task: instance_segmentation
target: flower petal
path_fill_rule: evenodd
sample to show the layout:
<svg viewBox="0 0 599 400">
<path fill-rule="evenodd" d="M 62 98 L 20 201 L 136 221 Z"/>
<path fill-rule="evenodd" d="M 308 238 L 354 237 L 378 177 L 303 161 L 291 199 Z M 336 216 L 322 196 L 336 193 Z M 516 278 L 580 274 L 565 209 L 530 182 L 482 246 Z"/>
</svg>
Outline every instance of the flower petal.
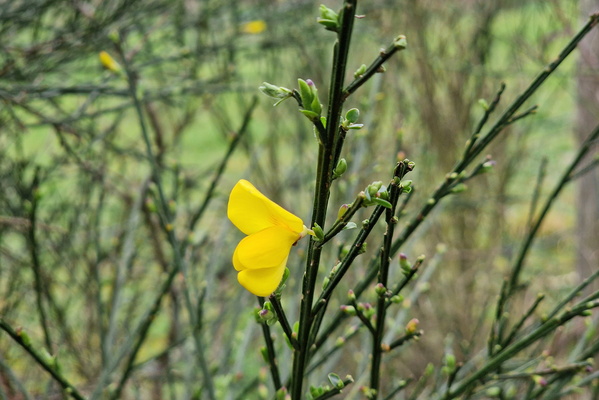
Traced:
<svg viewBox="0 0 599 400">
<path fill-rule="evenodd" d="M 249 182 L 242 179 L 234 187 L 231 192 L 228 205 L 228 217 L 237 228 L 247 235 L 252 234 L 273 226 L 285 227 L 292 232 L 300 233 L 303 229 L 303 223 L 301 219 L 286 210 L 266 197 Z"/>
<path fill-rule="evenodd" d="M 292 245 L 299 239 L 299 235 L 283 227 L 274 226 L 248 236 L 240 241 L 233 255 L 233 264 L 236 270 L 241 271 L 248 269 L 261 269 L 277 267 L 287 259 Z"/>
<path fill-rule="evenodd" d="M 281 265 L 273 268 L 255 269 L 250 269 L 244 270 L 238 273 L 238 281 L 243 287 L 255 295 L 263 297 L 269 296 L 278 286 L 281 281 L 285 268 L 287 259 L 286 257 Z"/>
</svg>

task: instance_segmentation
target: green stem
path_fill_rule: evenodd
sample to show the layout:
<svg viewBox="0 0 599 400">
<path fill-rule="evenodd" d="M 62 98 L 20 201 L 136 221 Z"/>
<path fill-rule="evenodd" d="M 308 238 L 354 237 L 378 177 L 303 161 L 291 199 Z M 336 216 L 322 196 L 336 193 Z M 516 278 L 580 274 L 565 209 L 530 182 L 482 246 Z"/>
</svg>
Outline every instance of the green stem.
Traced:
<svg viewBox="0 0 599 400">
<path fill-rule="evenodd" d="M 276 354 L 273 339 L 271 335 L 270 328 L 265 322 L 260 323 L 262 330 L 267 352 L 268 362 L 275 391 L 280 389 L 282 386 L 280 375 L 276 359 Z M 261 308 L 264 306 L 264 297 L 258 297 L 258 301 Z"/>
<path fill-rule="evenodd" d="M 48 356 L 43 356 L 29 343 L 29 339 L 25 339 L 25 334 L 22 332 L 17 332 L 6 322 L 0 317 L 0 329 L 6 332 L 10 336 L 29 354 L 35 359 L 37 363 L 53 377 L 56 382 L 58 382 L 68 395 L 77 400 L 85 400 L 86 398 L 68 381 L 48 359 Z"/>
<path fill-rule="evenodd" d="M 378 293 L 376 321 L 376 326 L 373 339 L 370 385 L 373 394 L 369 397 L 372 400 L 379 398 L 380 386 L 380 375 L 382 356 L 383 353 L 382 344 L 384 333 L 387 304 L 389 300 L 387 296 L 387 291 L 389 268 L 391 260 L 391 249 L 394 231 L 397 221 L 395 217 L 395 213 L 398 200 L 402 190 L 399 184 L 404 166 L 403 162 L 398 164 L 394 176 L 389 192 L 391 208 L 386 210 L 385 218 L 387 226 L 383 241 L 383 245 L 381 249 L 378 273 L 378 282 L 384 290 L 384 293 Z"/>
<path fill-rule="evenodd" d="M 331 80 L 328 111 L 325 137 L 321 139 L 319 146 L 315 193 L 311 227 L 317 224 L 324 229 L 330 191 L 331 175 L 334 167 L 333 160 L 334 151 L 343 101 L 342 94 L 350 42 L 357 0 L 347 0 L 344 5 L 341 18 L 341 26 L 334 52 L 332 76 Z M 312 238 L 309 244 L 307 265 L 303 280 L 298 339 L 299 348 L 294 351 L 291 388 L 291 400 L 299 400 L 303 398 L 303 380 L 311 346 L 310 341 L 313 320 L 312 306 L 317 275 L 320 262 L 321 249 Z"/>
</svg>

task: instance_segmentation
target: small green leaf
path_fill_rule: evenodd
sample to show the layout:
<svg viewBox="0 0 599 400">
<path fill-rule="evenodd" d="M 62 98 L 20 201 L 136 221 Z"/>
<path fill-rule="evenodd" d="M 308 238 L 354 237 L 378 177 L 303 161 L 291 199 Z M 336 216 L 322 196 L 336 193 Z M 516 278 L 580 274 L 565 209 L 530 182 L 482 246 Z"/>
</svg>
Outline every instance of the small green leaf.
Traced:
<svg viewBox="0 0 599 400">
<path fill-rule="evenodd" d="M 356 223 L 352 222 L 348 222 L 344 228 L 342 229 L 345 230 L 356 229 L 357 227 Z"/>
<path fill-rule="evenodd" d="M 372 201 L 375 204 L 382 206 L 386 208 L 392 208 L 392 204 L 389 202 L 380 198 L 373 198 Z"/>
<path fill-rule="evenodd" d="M 343 381 L 337 374 L 333 373 L 329 373 L 328 375 L 328 379 L 331 384 L 335 387 L 341 389 L 345 386 L 344 382 Z"/>
</svg>

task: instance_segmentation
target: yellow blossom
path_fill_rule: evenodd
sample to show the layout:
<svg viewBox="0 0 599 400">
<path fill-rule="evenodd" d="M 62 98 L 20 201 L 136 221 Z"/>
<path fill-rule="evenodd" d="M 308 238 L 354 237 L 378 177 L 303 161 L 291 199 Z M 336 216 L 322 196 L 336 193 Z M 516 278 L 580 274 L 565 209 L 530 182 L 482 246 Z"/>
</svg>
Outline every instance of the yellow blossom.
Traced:
<svg viewBox="0 0 599 400">
<path fill-rule="evenodd" d="M 241 30 L 243 33 L 252 34 L 258 34 L 266 30 L 267 26 L 265 21 L 261 20 L 254 20 L 242 24 L 241 26 Z"/>
<path fill-rule="evenodd" d="M 112 72 L 119 73 L 121 68 L 120 66 L 114 59 L 110 54 L 105 51 L 101 51 L 99 54 L 99 58 L 101 63 L 104 67 Z"/>
<path fill-rule="evenodd" d="M 301 219 L 286 210 L 266 197 L 249 182 L 242 179 L 235 185 L 230 194 L 228 206 L 228 217 L 235 226 L 248 236 L 241 240 L 234 252 L 232 261 L 234 267 L 238 272 L 238 281 L 242 286 L 255 295 L 265 297 L 271 294 L 278 286 L 283 276 L 291 247 L 308 232 Z"/>
</svg>

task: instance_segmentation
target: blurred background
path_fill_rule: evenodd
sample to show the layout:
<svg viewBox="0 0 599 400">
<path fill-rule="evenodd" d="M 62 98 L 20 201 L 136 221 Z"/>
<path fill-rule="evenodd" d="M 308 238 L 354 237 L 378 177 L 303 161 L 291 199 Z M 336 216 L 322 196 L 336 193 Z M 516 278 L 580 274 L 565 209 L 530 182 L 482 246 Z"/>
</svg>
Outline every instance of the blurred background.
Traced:
<svg viewBox="0 0 599 400">
<path fill-rule="evenodd" d="M 0 317 L 27 332 L 34 343 L 56 356 L 64 374 L 84 393 L 95 393 L 100 377 L 111 383 L 125 367 L 114 354 L 131 348 L 129 340 L 155 300 L 175 263 L 170 230 L 181 245 L 182 267 L 167 290 L 138 353 L 133 357 L 130 377 L 122 398 L 162 399 L 201 398 L 207 370 L 219 399 L 266 399 L 271 386 L 260 352 L 263 337 L 253 314 L 257 300 L 239 286 L 229 257 L 242 236 L 225 217 L 228 192 L 241 177 L 250 180 L 265 194 L 308 222 L 310 218 L 317 146 L 311 127 L 291 100 L 278 105 L 257 91 L 263 81 L 290 88 L 297 87 L 297 78 L 314 80 L 325 105 L 335 36 L 316 23 L 320 2 L 305 0 L 88 0 L 0 0 Z M 364 129 L 349 132 L 344 153 L 350 168 L 333 189 L 330 218 L 371 181 L 388 181 L 398 158 L 414 160 L 414 197 L 405 212 L 414 213 L 460 157 L 469 136 L 484 111 L 478 99 L 491 102 L 503 81 L 507 86 L 498 110 L 505 108 L 557 54 L 598 6 L 596 1 L 373 0 L 359 3 L 348 69 L 348 78 L 362 64 L 368 64 L 399 34 L 406 35 L 409 47 L 386 63 L 386 72 L 377 75 L 349 99 L 346 108 L 359 107 Z M 390 330 L 399 331 L 412 318 L 419 318 L 424 337 L 384 359 L 388 382 L 418 377 L 430 362 L 439 364 L 449 347 L 462 360 L 484 349 L 497 295 L 530 223 L 531 206 L 539 174 L 546 177 L 537 195 L 546 197 L 581 141 L 598 124 L 599 41 L 595 30 L 528 103 L 539 105 L 537 113 L 507 128 L 488 151 L 496 165 L 493 171 L 468 182 L 468 190 L 445 200 L 401 250 L 412 260 L 421 254 L 428 256 L 420 280 L 410 289 L 403 304 L 391 311 Z M 527 287 L 519 301 L 527 305 L 541 292 L 547 294 L 547 309 L 598 266 L 599 227 L 598 177 L 595 171 L 565 190 L 543 225 L 521 278 Z M 6 335 L 0 333 L 0 395 L 6 399 L 59 398 L 65 396 L 42 369 Z M 368 342 L 365 331 L 354 336 L 311 375 L 314 382 L 326 381 L 326 373 L 352 374 L 358 383 L 347 391 L 346 398 L 357 398 L 360 378 L 366 375 Z M 290 320 L 295 322 L 306 246 L 301 242 L 288 258 L 291 277 L 282 300 Z M 161 220 L 138 112 L 142 113 L 174 223 L 165 229 Z M 359 279 L 379 245 L 375 240 L 341 285 L 332 313 Z M 541 349 L 558 358 L 575 346 L 583 325 L 563 331 Z M 336 237 L 324 259 L 323 277 L 354 236 L 350 230 Z M 280 331 L 274 328 L 283 377 L 290 371 L 289 352 Z M 103 68 L 98 56 L 105 50 L 122 66 L 119 73 Z M 134 103 L 124 69 L 135 74 L 139 104 Z M 358 322 L 348 318 L 332 336 L 328 345 Z M 338 10 L 340 2 L 324 1 L 327 6 Z M 390 279 L 400 279 L 398 267 Z M 368 217 L 367 210 L 354 221 Z"/>
</svg>

